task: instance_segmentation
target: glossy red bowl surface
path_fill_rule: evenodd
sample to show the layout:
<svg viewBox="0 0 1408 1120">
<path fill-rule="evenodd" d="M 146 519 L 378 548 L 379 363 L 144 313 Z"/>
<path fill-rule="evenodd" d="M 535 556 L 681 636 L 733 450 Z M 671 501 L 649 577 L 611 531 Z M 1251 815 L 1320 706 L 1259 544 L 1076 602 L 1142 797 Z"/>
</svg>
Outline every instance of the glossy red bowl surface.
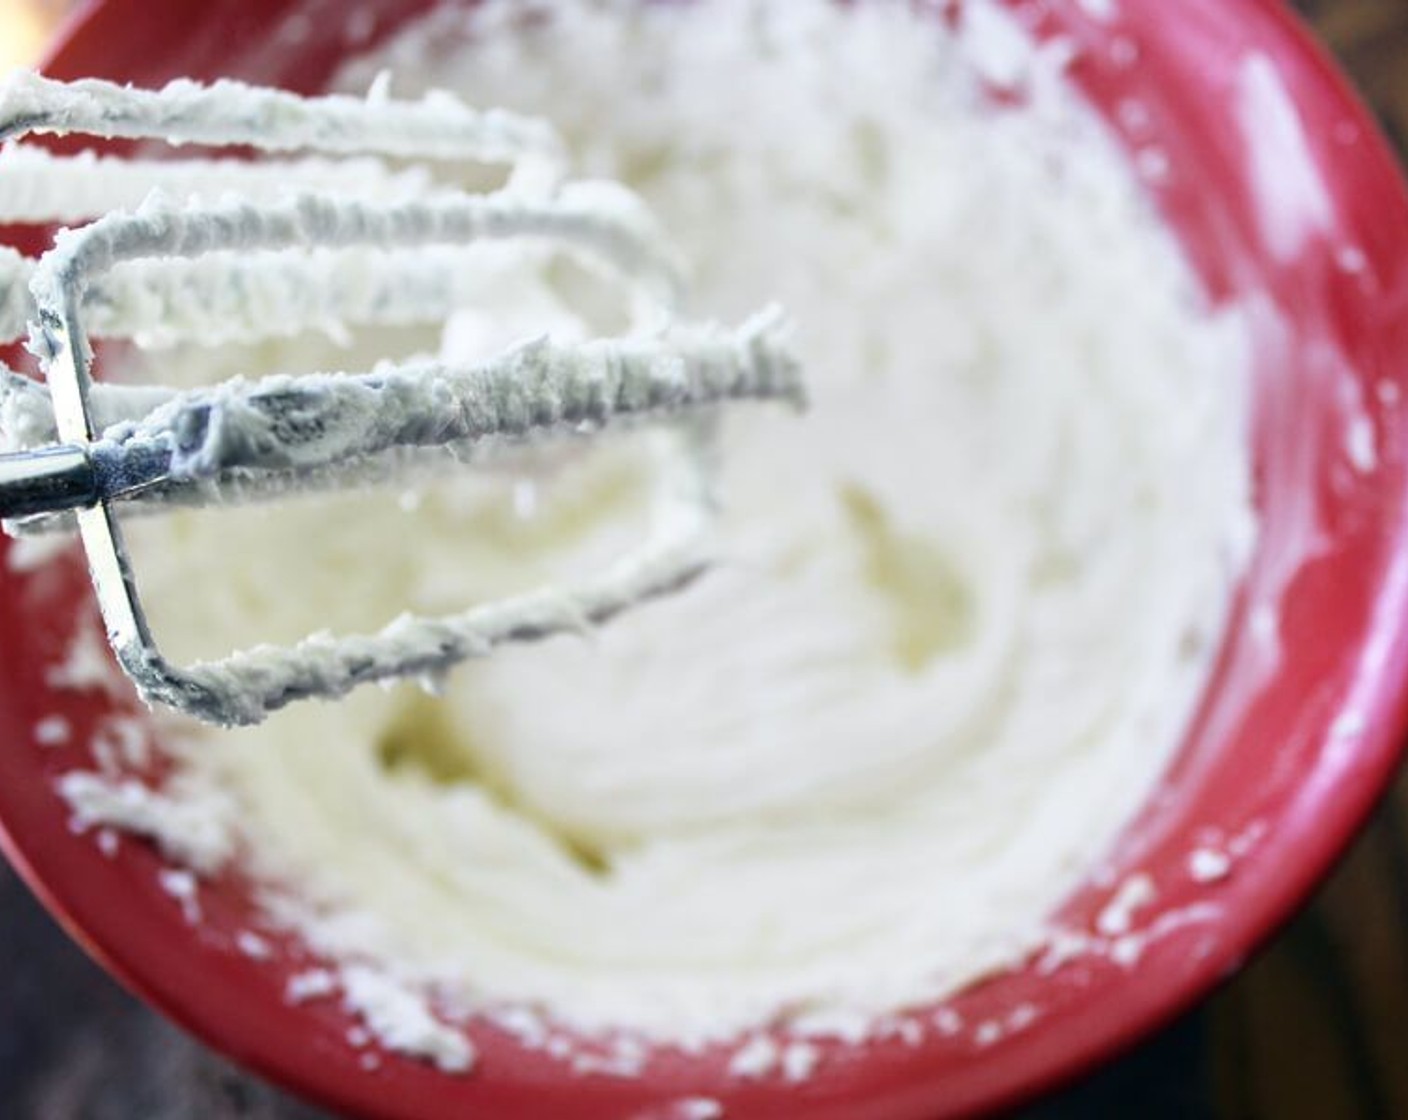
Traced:
<svg viewBox="0 0 1408 1120">
<path fill-rule="evenodd" d="M 1408 417 L 1408 200 L 1393 156 L 1349 88 L 1283 4 L 1273 0 L 1117 0 L 1112 18 L 1074 0 L 1028 0 L 1011 5 L 1042 37 L 1064 35 L 1080 48 L 1072 72 L 1130 151 L 1215 299 L 1257 298 L 1254 440 L 1261 535 L 1211 684 L 1175 764 L 1110 861 L 1058 916 L 1066 927 L 1089 930 L 1124 876 L 1143 871 L 1157 884 L 1157 900 L 1135 914 L 1138 962 L 1097 954 L 1001 976 L 950 1001 L 965 1027 L 951 1036 L 927 1027 L 916 1045 L 897 1038 L 849 1049 L 828 1043 L 816 1075 L 800 1086 L 729 1078 L 726 1052 L 655 1054 L 640 1079 L 578 1075 L 487 1025 L 472 1025 L 481 1067 L 461 1078 L 385 1053 L 371 1071 L 345 1036 L 353 1021 L 331 1000 L 289 1007 L 283 985 L 311 960 L 299 943 L 265 930 L 275 954 L 261 961 L 239 951 L 236 933 L 258 923 L 246 883 L 232 875 L 201 887 L 197 924 L 156 881 L 161 862 L 146 844 L 125 839 L 110 857 L 72 829 L 55 778 L 90 761 L 87 743 L 107 712 L 134 706 L 125 693 L 58 691 L 48 675 L 93 612 L 79 563 L 0 575 L 0 832 L 7 854 L 70 932 L 115 975 L 214 1047 L 296 1091 L 355 1116 L 427 1119 L 455 1117 L 670 1120 L 690 1116 L 693 1098 L 716 1100 L 730 1119 L 790 1116 L 853 1120 L 929 1120 L 1010 1105 L 1089 1068 L 1156 1029 L 1235 970 L 1322 879 L 1393 776 L 1408 715 L 1408 549 L 1405 545 L 1405 421 Z M 89 7 L 68 28 L 47 69 L 58 77 L 102 76 L 154 85 L 177 75 L 232 76 L 314 91 L 343 60 L 432 5 L 426 0 L 361 0 L 357 20 L 340 0 L 215 0 L 177 7 L 113 0 Z M 1203 845 L 1233 853 L 1229 876 L 1199 883 L 1188 858 Z M 73 746 L 41 747 L 35 725 L 59 711 L 74 725 Z"/>
</svg>

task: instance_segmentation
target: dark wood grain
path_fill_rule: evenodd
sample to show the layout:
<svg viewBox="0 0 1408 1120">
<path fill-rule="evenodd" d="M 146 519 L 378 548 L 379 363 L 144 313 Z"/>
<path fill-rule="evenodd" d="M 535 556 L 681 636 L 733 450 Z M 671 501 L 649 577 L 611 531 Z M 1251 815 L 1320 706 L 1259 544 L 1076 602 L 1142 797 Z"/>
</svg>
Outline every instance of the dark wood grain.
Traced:
<svg viewBox="0 0 1408 1120">
<path fill-rule="evenodd" d="M 1408 778 L 1403 777 L 1342 865 L 1308 909 L 1264 954 L 1207 1006 L 1218 1115 L 1231 1120 L 1408 1117 Z"/>
<path fill-rule="evenodd" d="M 1204 1007 L 1120 1062 L 1026 1113 L 1029 1120 L 1105 1117 L 1243 1120 L 1408 1120 L 1408 784 L 1403 779 L 1341 867 L 1303 915 L 1248 969 Z M 60 932 L 0 862 L 0 1120 L 315 1120 L 322 1115 L 234 1069 L 120 990 Z M 1301 0 L 1299 6 L 1346 65 L 1400 147 L 1408 136 L 1408 0 Z"/>
<path fill-rule="evenodd" d="M 307 1108 L 232 1067 L 127 994 L 91 962 L 51 921 L 7 866 L 0 859 L 0 1118 L 7 1120 L 316 1120 L 324 1114 Z"/>
</svg>

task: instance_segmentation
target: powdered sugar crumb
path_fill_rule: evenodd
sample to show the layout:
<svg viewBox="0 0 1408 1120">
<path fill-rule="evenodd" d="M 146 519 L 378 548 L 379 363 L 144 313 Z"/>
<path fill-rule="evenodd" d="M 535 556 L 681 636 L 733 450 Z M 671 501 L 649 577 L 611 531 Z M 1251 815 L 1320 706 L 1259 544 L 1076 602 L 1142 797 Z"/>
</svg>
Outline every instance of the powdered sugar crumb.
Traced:
<svg viewBox="0 0 1408 1120">
<path fill-rule="evenodd" d="M 852 1044 L 862 1043 L 874 1035 L 875 1025 L 871 1018 L 857 1012 L 841 1008 L 813 1011 L 794 1017 L 789 1024 L 794 1033 L 801 1036 L 834 1039 Z"/>
<path fill-rule="evenodd" d="M 1109 957 L 1115 963 L 1126 968 L 1133 967 L 1138 961 L 1143 952 L 1144 944 L 1141 938 L 1133 935 L 1126 935 L 1115 940 L 1109 947 Z"/>
<path fill-rule="evenodd" d="M 161 793 L 134 779 L 118 779 L 86 771 L 71 771 L 58 779 L 57 788 L 72 810 L 71 826 L 79 833 L 101 825 L 139 834 L 153 840 L 164 854 L 176 861 L 205 874 L 223 865 L 233 852 L 232 807 L 228 797 L 183 774 L 173 779 L 170 790 Z"/>
<path fill-rule="evenodd" d="M 265 960 L 270 958 L 273 952 L 272 947 L 267 940 L 253 931 L 243 930 L 236 935 L 236 946 L 243 955 L 255 960 Z"/>
<path fill-rule="evenodd" d="M 1036 56 L 1036 49 L 1031 38 L 1011 16 L 990 4 L 968 4 L 963 7 L 960 40 L 963 55 L 976 72 L 997 88 L 1012 89 L 1020 86 L 1031 72 Z"/>
<path fill-rule="evenodd" d="M 1188 858 L 1188 869 L 1190 877 L 1197 883 L 1212 883 L 1225 879 L 1230 873 L 1231 861 L 1225 852 L 1209 848 L 1200 848 L 1193 851 Z"/>
<path fill-rule="evenodd" d="M 694 1097 L 681 1100 L 677 1111 L 679 1120 L 719 1120 L 726 1114 L 723 1105 L 715 1099 L 702 1097 Z"/>
<path fill-rule="evenodd" d="M 33 733 L 35 742 L 42 747 L 55 747 L 65 745 L 71 741 L 72 727 L 68 719 L 61 715 L 51 715 L 41 719 L 35 724 Z"/>
<path fill-rule="evenodd" d="M 607 1043 L 604 1050 L 580 1051 L 572 1054 L 570 1064 L 573 1071 L 579 1074 L 593 1074 L 621 1078 L 634 1078 L 640 1076 L 645 1068 L 649 1053 L 644 1041 L 633 1036 L 625 1035 L 614 1038 Z"/>
<path fill-rule="evenodd" d="M 544 1045 L 544 1051 L 553 1057 L 561 1060 L 569 1058 L 573 1051 L 573 1043 L 568 1037 L 556 1035 L 549 1038 Z"/>
<path fill-rule="evenodd" d="M 1345 449 L 1347 457 L 1355 470 L 1362 474 L 1370 473 L 1378 467 L 1378 453 L 1373 422 L 1367 416 L 1358 416 L 1349 422 L 1345 431 Z"/>
<path fill-rule="evenodd" d="M 1023 1003 L 1014 1007 L 1003 1019 L 990 1019 L 979 1023 L 973 1034 L 973 1043 L 980 1048 L 990 1047 L 1009 1035 L 1021 1032 L 1031 1026 L 1041 1015 L 1035 1004 Z"/>
<path fill-rule="evenodd" d="M 328 996 L 335 992 L 338 986 L 335 974 L 331 970 L 324 968 L 314 968 L 295 974 L 288 979 L 285 989 L 285 1000 L 291 1004 L 299 1004 Z"/>
<path fill-rule="evenodd" d="M 486 1016 L 490 1022 L 504 1030 L 529 1049 L 546 1049 L 550 1040 L 548 1025 L 541 1015 L 528 1007 L 507 1007 L 494 1010 Z"/>
<path fill-rule="evenodd" d="M 180 904 L 184 918 L 189 923 L 194 924 L 200 920 L 201 914 L 198 893 L 198 882 L 196 876 L 190 871 L 172 868 L 162 868 L 157 875 L 158 883 L 163 890 Z"/>
<path fill-rule="evenodd" d="M 151 762 L 152 749 L 146 730 L 140 719 L 131 715 L 118 714 L 105 717 L 92 736 L 89 747 L 102 772 L 114 775 L 144 768 Z"/>
<path fill-rule="evenodd" d="M 1112 960 L 1125 967 L 1133 967 L 1149 947 L 1166 937 L 1190 926 L 1217 922 L 1223 915 L 1222 907 L 1206 903 L 1198 903 L 1167 912 L 1161 915 L 1144 930 L 1117 939 L 1111 947 L 1110 954 Z"/>
<path fill-rule="evenodd" d="M 1067 964 L 1090 953 L 1098 942 L 1089 934 L 1083 931 L 1066 928 L 1059 928 L 1051 932 L 1047 941 L 1047 947 L 1038 960 L 1035 967 L 1038 975 L 1049 975 L 1058 971 Z"/>
<path fill-rule="evenodd" d="M 381 1045 L 391 1050 L 429 1060 L 444 1072 L 461 1073 L 471 1070 L 475 1060 L 475 1052 L 469 1041 L 462 1033 L 447 1026 L 434 1017 L 425 998 L 384 971 L 365 966 L 349 965 L 341 970 L 344 1007 L 361 1017 Z"/>
<path fill-rule="evenodd" d="M 756 1035 L 743 1044 L 733 1055 L 728 1065 L 729 1075 L 743 1079 L 759 1079 L 773 1073 L 779 1066 L 781 1059 L 781 1048 L 774 1038 L 766 1035 Z"/>
<path fill-rule="evenodd" d="M 902 1019 L 895 1022 L 893 1033 L 905 1044 L 912 1047 L 917 1046 L 922 1042 L 924 1032 L 921 1024 L 913 1019 Z"/>
<path fill-rule="evenodd" d="M 783 1051 L 781 1059 L 781 1067 L 785 1081 L 794 1083 L 806 1080 L 813 1074 L 820 1060 L 820 1051 L 815 1045 L 804 1042 L 794 1042 L 787 1045 Z"/>
<path fill-rule="evenodd" d="M 1116 16 L 1116 0 L 1078 0 L 1078 5 L 1084 13 L 1101 22 L 1110 22 Z"/>
<path fill-rule="evenodd" d="M 1096 924 L 1097 931 L 1106 936 L 1116 936 L 1127 933 L 1132 928 L 1135 911 L 1155 901 L 1157 894 L 1152 879 L 1145 873 L 1128 876 L 1098 916 Z"/>
</svg>

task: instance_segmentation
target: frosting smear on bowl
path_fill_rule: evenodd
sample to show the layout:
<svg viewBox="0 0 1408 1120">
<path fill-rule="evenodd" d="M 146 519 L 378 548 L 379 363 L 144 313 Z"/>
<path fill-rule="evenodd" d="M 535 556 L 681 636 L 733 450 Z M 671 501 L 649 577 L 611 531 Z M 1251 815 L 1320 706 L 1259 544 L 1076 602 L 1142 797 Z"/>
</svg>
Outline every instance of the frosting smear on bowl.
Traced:
<svg viewBox="0 0 1408 1120">
<path fill-rule="evenodd" d="M 552 119 L 565 133 L 579 173 L 623 179 L 647 199 L 691 266 L 688 313 L 732 322 L 773 298 L 789 307 L 812 398 L 808 415 L 785 426 L 745 414 L 723 422 L 721 564 L 691 588 L 589 634 L 503 652 L 453 673 L 434 697 L 410 685 L 282 711 L 261 727 L 228 733 L 170 728 L 185 774 L 236 800 L 237 857 L 282 891 L 270 906 L 373 993 L 385 977 L 462 1010 L 528 1007 L 566 1027 L 691 1044 L 808 1016 L 855 1029 L 1019 962 L 1043 942 L 1046 918 L 1101 858 L 1156 784 L 1195 708 L 1252 535 L 1244 326 L 1236 309 L 1212 309 L 1121 151 L 1062 75 L 1063 51 L 1035 46 L 990 5 L 970 2 L 954 27 L 901 3 L 601 2 L 564 5 L 489 4 L 435 15 L 341 77 L 354 90 L 388 67 L 402 95 L 436 87 Z M 177 654 L 208 653 L 324 628 L 350 632 L 407 610 L 457 609 L 582 569 L 643 531 L 653 458 L 644 435 L 590 453 L 512 460 L 413 489 L 131 522 L 131 543 L 158 634 Z M 485 255 L 481 299 L 430 342 L 445 359 L 469 360 L 536 333 L 580 339 L 603 313 L 592 278 L 555 265 Z M 348 362 L 332 343 L 304 338 L 259 352 L 268 369 Z M 452 1068 L 466 1064 L 437 1034 L 421 1051 Z M 212 381 L 234 358 L 205 354 Z"/>
</svg>

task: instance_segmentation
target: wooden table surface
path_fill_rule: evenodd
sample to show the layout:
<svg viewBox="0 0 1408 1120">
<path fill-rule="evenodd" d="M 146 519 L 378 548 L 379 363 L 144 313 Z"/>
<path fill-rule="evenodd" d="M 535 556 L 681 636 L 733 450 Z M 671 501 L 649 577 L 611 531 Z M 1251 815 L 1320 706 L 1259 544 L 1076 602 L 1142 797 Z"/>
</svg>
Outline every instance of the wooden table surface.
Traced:
<svg viewBox="0 0 1408 1120">
<path fill-rule="evenodd" d="M 1408 1117 L 1408 779 L 1406 775 L 1315 902 L 1241 975 L 1198 1010 L 1131 1055 L 1070 1090 L 1024 1113 L 1031 1120 L 1062 1120 L 1069 1117 L 1218 1118 L 1222 1120 L 1341 1120 Z M 29 1120 L 308 1120 L 324 1116 L 234 1069 L 126 994 L 65 938 L 10 871 L 0 862 L 0 1119 Z M 1408 150 L 1408 0 L 1298 0 L 1300 6 L 1350 70 L 1402 150 Z M 0 34 L 26 9 L 51 19 L 61 3 L 0 0 Z M 16 33 L 0 49 L 9 63 L 26 41 Z"/>
</svg>

